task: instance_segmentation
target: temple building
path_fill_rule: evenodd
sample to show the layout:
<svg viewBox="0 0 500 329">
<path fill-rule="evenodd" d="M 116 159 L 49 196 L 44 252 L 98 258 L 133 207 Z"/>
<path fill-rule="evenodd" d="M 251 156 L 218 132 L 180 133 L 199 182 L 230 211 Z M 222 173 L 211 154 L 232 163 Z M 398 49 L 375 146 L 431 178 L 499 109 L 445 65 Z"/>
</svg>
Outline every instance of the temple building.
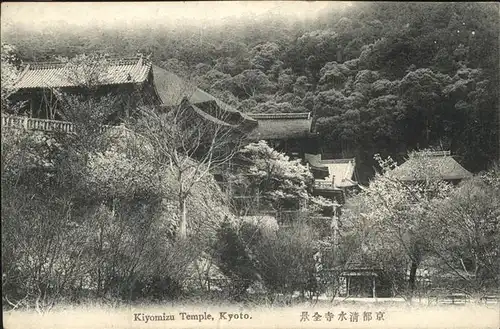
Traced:
<svg viewBox="0 0 500 329">
<path fill-rule="evenodd" d="M 311 113 L 247 113 L 249 116 L 257 121 L 257 125 L 253 131 L 248 135 L 249 140 L 255 141 L 266 140 L 271 147 L 290 156 L 293 159 L 304 159 L 306 154 L 310 152 L 316 152 L 318 149 L 318 141 L 317 134 L 314 130 Z"/>
<path fill-rule="evenodd" d="M 411 154 L 407 161 L 394 169 L 391 173 L 393 177 L 409 184 L 417 183 L 430 179 L 444 180 L 455 185 L 461 181 L 472 177 L 472 174 L 459 164 L 451 155 L 450 151 L 422 151 Z M 393 297 L 395 294 L 393 285 L 390 281 L 387 273 L 379 266 L 366 266 L 367 262 L 359 255 L 355 255 L 354 258 L 357 262 L 348 263 L 344 268 L 331 270 L 337 272 L 339 279 L 339 296 L 374 297 Z M 440 276 L 432 275 L 434 265 L 427 260 L 420 265 L 426 265 L 426 268 L 416 270 L 416 284 L 419 290 L 426 291 L 429 287 L 434 286 L 441 280 L 445 280 L 447 276 Z M 403 274 L 402 276 L 407 282 L 410 275 L 410 268 L 403 265 L 400 270 Z M 460 275 L 464 278 L 469 275 L 465 270 Z"/>
<path fill-rule="evenodd" d="M 152 63 L 141 57 L 136 59 L 128 59 L 112 60 L 102 67 L 90 68 L 80 67 L 67 63 L 29 63 L 24 66 L 22 72 L 13 86 L 15 92 L 9 97 L 12 102 L 24 101 L 24 105 L 19 114 L 34 118 L 56 120 L 65 120 L 62 103 L 61 94 L 102 96 L 111 94 L 117 95 L 120 103 L 116 108 L 124 111 L 145 104 L 161 104 L 155 91 L 153 81 Z"/>
<path fill-rule="evenodd" d="M 54 130 L 64 129 L 67 133 L 72 131 L 70 119 L 65 116 L 62 94 L 89 97 L 110 95 L 119 101 L 114 106 L 112 114 L 105 120 L 105 125 L 119 125 L 122 119 L 136 114 L 141 107 L 153 107 L 161 111 L 183 104 L 188 106 L 190 116 L 216 124 L 235 128 L 244 134 L 247 142 L 255 142 L 264 139 L 273 148 L 288 155 L 292 159 L 300 159 L 309 166 L 315 178 L 314 194 L 323 196 L 343 204 L 347 193 L 356 187 L 354 159 L 322 159 L 318 152 L 318 135 L 315 130 L 314 121 L 310 113 L 245 113 L 238 111 L 214 96 L 202 90 L 187 80 L 154 64 L 147 58 L 140 56 L 130 59 L 106 59 L 103 65 L 92 66 L 83 68 L 71 63 L 32 63 L 26 64 L 14 85 L 15 91 L 10 98 L 14 101 L 21 101 L 25 104 L 15 117 L 2 117 L 2 125 L 20 125 L 27 129 Z M 214 172 L 215 176 L 223 183 L 222 173 Z"/>
<path fill-rule="evenodd" d="M 318 152 L 318 135 L 315 131 L 314 121 L 310 113 L 245 113 L 238 111 L 214 96 L 200 89 L 188 81 L 156 65 L 142 55 L 131 59 L 106 59 L 105 65 L 90 68 L 86 70 L 69 63 L 34 63 L 26 64 L 14 85 L 15 91 L 11 97 L 11 101 L 23 101 L 24 105 L 17 116 L 6 117 L 2 116 L 2 125 L 22 125 L 28 129 L 55 130 L 63 128 L 67 132 L 72 132 L 70 121 L 64 114 L 63 94 L 92 97 L 109 95 L 117 99 L 116 109 L 104 122 L 109 125 L 118 125 L 123 118 L 135 115 L 141 107 L 153 107 L 161 111 L 181 104 L 186 105 L 196 119 L 206 120 L 215 124 L 238 128 L 245 136 L 247 142 L 266 140 L 270 146 L 294 159 L 300 159 L 309 166 L 315 177 L 314 193 L 335 200 L 340 204 L 344 203 L 346 193 L 356 187 L 354 159 L 322 159 Z M 214 171 L 216 178 L 221 175 Z"/>
<path fill-rule="evenodd" d="M 24 106 L 18 114 L 38 119 L 65 120 L 64 108 L 61 104 L 61 93 L 79 96 L 101 96 L 110 95 L 116 99 L 118 104 L 113 104 L 116 108 L 116 112 L 107 119 L 106 123 L 117 124 L 123 116 L 133 115 L 134 110 L 142 106 L 155 106 L 166 107 L 181 104 L 186 98 L 193 110 L 205 119 L 211 120 L 222 124 L 220 117 L 227 124 L 240 125 L 245 126 L 250 132 L 257 124 L 256 120 L 233 109 L 201 90 L 187 83 L 175 75 L 155 65 L 149 60 L 140 57 L 136 59 L 125 59 L 109 60 L 105 66 L 86 70 L 73 67 L 67 63 L 31 63 L 26 65 L 14 85 L 15 93 L 9 98 L 14 102 L 23 102 Z"/>
<path fill-rule="evenodd" d="M 335 200 L 340 204 L 344 203 L 347 195 L 351 192 L 355 191 L 358 187 L 356 171 L 356 162 L 354 158 L 344 159 L 322 159 L 322 154 L 305 154 L 304 158 L 306 163 L 309 167 L 315 179 L 314 192 L 315 195 L 320 195 Z"/>
<path fill-rule="evenodd" d="M 140 56 L 132 59 L 108 59 L 102 67 L 92 67 L 86 70 L 69 63 L 32 63 L 26 64 L 14 85 L 15 92 L 9 98 L 14 102 L 23 102 L 23 108 L 16 114 L 30 118 L 30 122 L 39 119 L 62 121 L 67 121 L 62 104 L 62 93 L 80 96 L 94 96 L 115 95 L 119 104 L 115 104 L 117 110 L 105 122 L 111 125 L 119 124 L 121 118 L 132 115 L 136 109 L 146 105 L 161 108 L 176 106 L 187 101 L 193 112 L 203 119 L 224 125 L 238 126 L 244 131 L 249 141 L 267 140 L 274 148 L 296 158 L 303 158 L 306 152 L 316 152 L 316 135 L 313 131 L 311 113 L 246 114 L 236 110 L 227 104 L 176 75 L 152 63 L 149 59 Z M 31 124 L 30 127 L 47 127 L 47 124 Z M 20 122 L 11 119 L 9 122 Z"/>
<path fill-rule="evenodd" d="M 431 178 L 440 179 L 454 184 L 455 185 L 464 179 L 471 178 L 473 174 L 460 165 L 451 155 L 451 151 L 422 151 L 416 153 L 403 163 L 392 171 L 392 174 L 400 180 L 408 182 L 416 182 Z"/>
</svg>

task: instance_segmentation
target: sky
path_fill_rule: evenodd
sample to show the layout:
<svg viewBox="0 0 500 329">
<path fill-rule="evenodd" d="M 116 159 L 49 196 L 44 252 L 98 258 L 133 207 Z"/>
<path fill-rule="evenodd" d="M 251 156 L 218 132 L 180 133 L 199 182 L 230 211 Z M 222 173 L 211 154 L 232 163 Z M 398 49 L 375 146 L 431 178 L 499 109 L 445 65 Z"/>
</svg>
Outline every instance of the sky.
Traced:
<svg viewBox="0 0 500 329">
<path fill-rule="evenodd" d="M 81 2 L 20 2 L 2 3 L 1 12 L 1 20 L 2 28 L 15 26 L 19 24 L 30 26 L 35 29 L 50 26 L 60 22 L 82 26 L 93 26 L 98 25 L 115 26 L 127 21 L 127 25 L 139 24 L 166 23 L 193 22 L 197 21 L 212 24 L 222 23 L 228 20 L 236 20 L 243 17 L 247 17 L 251 14 L 258 16 L 263 16 L 270 12 L 300 19 L 314 16 L 326 8 L 349 6 L 350 2 L 340 1 L 336 2 L 316 1 L 202 1 L 201 2 L 192 2 Z"/>
</svg>

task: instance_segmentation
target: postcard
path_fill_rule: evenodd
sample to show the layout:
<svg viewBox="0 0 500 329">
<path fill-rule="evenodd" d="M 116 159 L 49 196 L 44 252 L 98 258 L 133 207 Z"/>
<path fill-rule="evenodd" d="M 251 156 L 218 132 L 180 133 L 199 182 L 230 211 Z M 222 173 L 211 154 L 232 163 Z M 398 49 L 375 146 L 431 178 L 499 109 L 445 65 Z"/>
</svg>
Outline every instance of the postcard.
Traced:
<svg viewBox="0 0 500 329">
<path fill-rule="evenodd" d="M 219 1 L 145 2 L 2 2 L 1 15 L 1 63 L 2 307 L 4 328 L 409 328 L 499 328 L 500 209 L 499 60 L 499 4 L 489 2 Z"/>
</svg>

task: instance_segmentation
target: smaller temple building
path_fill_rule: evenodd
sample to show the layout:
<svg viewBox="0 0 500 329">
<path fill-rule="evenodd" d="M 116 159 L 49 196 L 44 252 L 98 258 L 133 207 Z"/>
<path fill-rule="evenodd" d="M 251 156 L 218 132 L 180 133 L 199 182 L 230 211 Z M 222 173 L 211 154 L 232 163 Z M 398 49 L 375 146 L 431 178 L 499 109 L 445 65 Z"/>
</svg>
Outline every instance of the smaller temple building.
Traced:
<svg viewBox="0 0 500 329">
<path fill-rule="evenodd" d="M 266 140 L 271 147 L 290 156 L 293 159 L 304 159 L 306 153 L 316 152 L 318 148 L 318 141 L 317 134 L 313 132 L 313 122 L 311 113 L 246 113 L 252 118 L 258 122 L 254 130 L 248 135 L 248 139 L 252 141 Z"/>
<path fill-rule="evenodd" d="M 408 182 L 416 182 L 431 178 L 440 179 L 455 184 L 459 183 L 463 179 L 471 178 L 473 174 L 467 170 L 455 160 L 450 151 L 420 151 L 422 152 L 417 152 L 410 156 L 407 161 L 403 163 L 392 171 L 392 174 L 400 180 Z"/>
<path fill-rule="evenodd" d="M 356 174 L 356 162 L 354 158 L 344 159 L 322 159 L 322 154 L 305 154 L 305 162 L 309 167 L 315 179 L 314 194 L 317 195 L 336 200 L 339 204 L 343 204 L 347 195 L 351 192 L 356 190 L 358 186 Z"/>
</svg>

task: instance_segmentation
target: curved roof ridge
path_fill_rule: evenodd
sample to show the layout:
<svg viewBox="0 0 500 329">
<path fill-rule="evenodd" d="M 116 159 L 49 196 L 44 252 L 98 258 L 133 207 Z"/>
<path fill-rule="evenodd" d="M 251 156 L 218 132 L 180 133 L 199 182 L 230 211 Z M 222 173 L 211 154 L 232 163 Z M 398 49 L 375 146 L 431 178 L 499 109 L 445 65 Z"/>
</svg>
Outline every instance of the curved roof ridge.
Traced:
<svg viewBox="0 0 500 329">
<path fill-rule="evenodd" d="M 196 106 L 197 105 L 191 104 L 192 108 L 194 109 L 196 113 L 205 119 L 206 119 L 220 125 L 234 128 L 238 126 L 234 125 L 233 125 L 219 119 L 207 113 Z"/>
<path fill-rule="evenodd" d="M 202 107 L 207 104 L 214 102 L 221 110 L 225 111 L 225 116 L 229 117 L 230 114 L 239 116 L 238 121 L 246 122 L 257 125 L 257 121 L 246 114 L 235 109 L 229 105 L 205 91 L 190 83 L 172 72 L 165 69 L 155 64 L 152 64 L 152 69 L 154 82 L 154 86 L 162 102 L 167 105 L 172 105 L 179 101 L 177 93 L 185 93 L 185 95 L 188 99 L 189 103 L 198 105 Z M 206 112 L 202 108 L 199 110 Z"/>
<path fill-rule="evenodd" d="M 26 62 L 22 65 L 28 67 L 28 70 L 47 69 L 58 68 L 66 66 L 66 62 L 57 62 L 53 61 L 51 62 Z"/>
</svg>

